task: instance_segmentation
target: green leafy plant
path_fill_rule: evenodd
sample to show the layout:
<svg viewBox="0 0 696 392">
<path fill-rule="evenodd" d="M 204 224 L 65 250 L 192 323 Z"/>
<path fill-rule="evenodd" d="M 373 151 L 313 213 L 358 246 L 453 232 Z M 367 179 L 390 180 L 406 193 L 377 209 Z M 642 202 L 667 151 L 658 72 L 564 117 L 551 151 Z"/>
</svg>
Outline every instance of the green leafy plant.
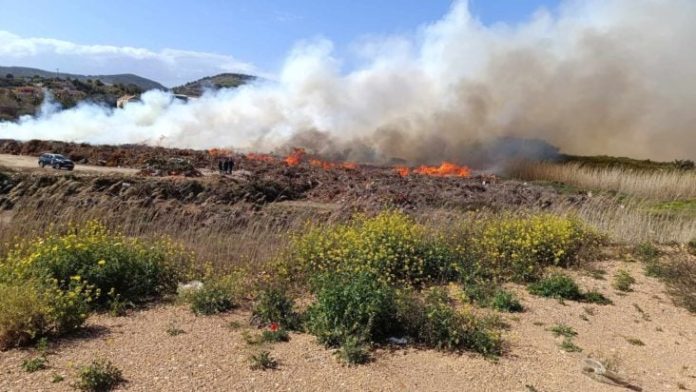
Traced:
<svg viewBox="0 0 696 392">
<path fill-rule="evenodd" d="M 571 338 L 572 337 L 577 336 L 577 332 L 571 327 L 567 325 L 563 324 L 557 324 L 555 325 L 548 330 L 552 332 L 553 332 L 555 336 L 563 336 L 567 338 Z"/>
<path fill-rule="evenodd" d="M 294 240 L 288 261 L 278 266 L 281 275 L 294 279 L 304 276 L 309 278 L 327 271 L 360 272 L 371 273 L 385 282 L 394 283 L 420 284 L 431 281 L 446 281 L 453 275 L 456 256 L 453 247 L 450 247 L 444 237 L 417 223 L 403 213 L 395 212 L 384 212 L 374 217 L 358 216 L 349 224 L 326 227 L 312 227 L 305 233 Z"/>
<path fill-rule="evenodd" d="M 342 341 L 338 350 L 334 353 L 340 361 L 350 366 L 353 365 L 364 364 L 369 362 L 371 358 L 370 353 L 365 344 L 355 337 L 349 336 Z"/>
<path fill-rule="evenodd" d="M 261 341 L 269 343 L 286 342 L 290 340 L 289 334 L 286 330 L 282 328 L 276 323 L 271 323 L 268 330 L 263 330 L 261 337 Z"/>
<path fill-rule="evenodd" d="M 185 295 L 185 299 L 189 304 L 192 311 L 197 315 L 211 315 L 225 312 L 235 307 L 233 296 L 223 287 L 220 287 L 214 284 L 211 284 L 190 292 Z"/>
<path fill-rule="evenodd" d="M 613 302 L 601 293 L 593 290 L 585 293 L 582 295 L 583 297 L 582 299 L 584 302 L 597 304 L 602 305 L 609 305 L 613 303 Z"/>
<path fill-rule="evenodd" d="M 566 275 L 558 273 L 556 273 L 544 278 L 537 282 L 533 283 L 528 286 L 528 291 L 532 294 L 544 297 L 548 297 L 560 299 L 577 300 L 582 300 L 583 296 L 578 286 L 572 278 Z"/>
<path fill-rule="evenodd" d="M 270 352 L 266 351 L 262 351 L 254 354 L 250 357 L 251 366 L 250 366 L 252 370 L 264 370 L 277 369 L 279 363 L 275 359 L 271 357 Z"/>
<path fill-rule="evenodd" d="M 88 365 L 81 367 L 78 372 L 77 379 L 74 385 L 75 388 L 84 391 L 94 392 L 107 391 L 111 390 L 121 383 L 125 382 L 121 370 L 114 366 L 110 361 L 102 359 L 98 359 L 93 361 Z"/>
<path fill-rule="evenodd" d="M 588 229 L 578 220 L 549 214 L 539 214 L 526 217 L 505 216 L 487 221 L 481 233 L 475 236 L 473 243 L 478 250 L 480 261 L 479 272 L 497 279 L 521 281 L 534 281 L 542 275 L 545 267 L 550 266 L 565 267 L 578 264 L 583 260 L 594 255 L 601 240 L 599 236 Z"/>
<path fill-rule="evenodd" d="M 500 337 L 488 321 L 483 320 L 468 312 L 459 312 L 454 309 L 446 292 L 442 289 L 431 289 L 427 294 L 422 304 L 413 306 L 406 309 L 410 314 L 405 325 L 409 326 L 409 333 L 414 336 L 417 342 L 436 349 L 447 351 L 469 350 L 487 355 L 500 355 L 502 348 Z"/>
<path fill-rule="evenodd" d="M 308 328 L 310 332 L 317 336 L 320 342 L 331 347 L 337 347 L 346 337 L 354 337 L 360 340 L 370 342 L 381 340 L 387 337 L 397 324 L 395 318 L 395 290 L 384 282 L 368 272 L 360 272 L 355 274 L 343 274 L 337 273 L 325 274 L 317 278 L 314 283 L 316 294 L 316 302 L 309 307 L 308 314 Z"/>
<path fill-rule="evenodd" d="M 291 298 L 287 296 L 287 292 L 282 288 L 274 286 L 264 289 L 260 294 L 256 302 L 253 312 L 254 316 L 263 324 L 267 324 L 278 323 L 281 327 L 293 330 L 299 330 L 303 327 L 301 317 L 294 309 L 294 302 Z"/>
<path fill-rule="evenodd" d="M 687 247 L 688 250 L 691 254 L 696 255 L 696 238 L 695 238 L 688 242 Z"/>
<path fill-rule="evenodd" d="M 45 355 L 41 355 L 39 356 L 24 360 L 22 363 L 22 367 L 26 372 L 31 373 L 41 370 L 46 369 L 48 361 Z"/>
<path fill-rule="evenodd" d="M 504 312 L 523 312 L 523 307 L 519 301 L 519 300 L 514 294 L 504 290 L 498 290 L 492 299 L 490 305 L 493 309 Z"/>
<path fill-rule="evenodd" d="M 568 352 L 580 352 L 583 350 L 578 346 L 569 338 L 565 338 L 560 345 L 559 345 L 562 350 Z"/>
<path fill-rule="evenodd" d="M 92 221 L 80 226 L 72 226 L 67 234 L 50 234 L 32 241 L 20 242 L 8 255 L 5 264 L 12 279 L 22 280 L 37 279 L 45 280 L 50 279 L 55 280 L 60 288 L 67 292 L 75 282 L 83 282 L 95 289 L 94 303 L 96 307 L 108 309 L 110 300 L 114 297 L 99 294 L 113 293 L 126 302 L 141 303 L 151 298 L 175 291 L 177 280 L 190 263 L 190 257 L 179 247 L 166 239 L 149 242 L 127 237 L 119 233 L 114 232 L 97 222 Z"/>
<path fill-rule="evenodd" d="M 614 276 L 613 287 L 618 290 L 625 292 L 632 291 L 631 287 L 636 281 L 627 271 L 623 270 L 619 270 Z"/>
<path fill-rule="evenodd" d="M 482 307 L 489 307 L 502 312 L 522 312 L 523 308 L 516 295 L 489 283 L 483 282 L 470 281 L 463 284 L 464 294 L 468 300 Z"/>
<path fill-rule="evenodd" d="M 5 349 L 25 345 L 43 336 L 66 333 L 75 329 L 82 325 L 89 313 L 92 296 L 92 290 L 81 282 L 74 282 L 68 290 L 62 290 L 54 280 L 40 281 L 36 279 L 23 281 L 5 282 L 0 281 L 0 349 Z"/>
</svg>

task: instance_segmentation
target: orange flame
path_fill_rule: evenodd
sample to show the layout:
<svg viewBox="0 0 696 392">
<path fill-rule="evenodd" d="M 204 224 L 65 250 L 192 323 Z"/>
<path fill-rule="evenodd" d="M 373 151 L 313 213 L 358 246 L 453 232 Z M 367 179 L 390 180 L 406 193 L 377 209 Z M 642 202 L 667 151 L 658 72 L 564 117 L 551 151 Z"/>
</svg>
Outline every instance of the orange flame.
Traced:
<svg viewBox="0 0 696 392">
<path fill-rule="evenodd" d="M 233 155 L 233 151 L 228 149 L 218 148 L 213 148 L 208 150 L 209 155 L 214 158 L 216 158 L 226 156 L 231 156 Z"/>
<path fill-rule="evenodd" d="M 405 177 L 409 175 L 410 174 L 410 170 L 408 167 L 402 166 L 398 166 L 393 169 L 400 175 L 400 176 Z"/>
<path fill-rule="evenodd" d="M 294 148 L 292 152 L 286 157 L 284 161 L 290 166 L 295 166 L 300 164 L 306 154 L 305 150 L 302 148 Z"/>
<path fill-rule="evenodd" d="M 352 162 L 345 162 L 337 163 L 319 160 L 320 159 L 311 159 L 308 161 L 311 166 L 321 168 L 324 170 L 340 169 L 351 170 L 355 170 L 359 168 L 359 164 Z"/>
<path fill-rule="evenodd" d="M 276 162 L 276 158 L 273 156 L 268 154 L 248 153 L 247 155 L 246 153 L 246 158 L 253 161 L 258 161 L 263 162 L 272 163 Z"/>
<path fill-rule="evenodd" d="M 310 158 L 309 163 L 311 166 L 321 168 L 325 170 L 330 170 L 336 166 L 332 163 L 328 162 L 317 159 L 311 159 Z"/>
<path fill-rule="evenodd" d="M 421 166 L 413 171 L 416 173 L 434 176 L 452 176 L 467 177 L 471 175 L 471 171 L 468 167 L 464 166 L 460 166 L 450 162 L 443 162 L 439 167 L 433 166 Z"/>
<path fill-rule="evenodd" d="M 410 168 L 403 166 L 398 166 L 393 169 L 401 176 L 404 177 L 410 175 L 411 173 L 415 173 L 423 175 L 436 176 L 444 177 L 445 176 L 450 176 L 469 177 L 471 173 L 471 169 L 465 166 L 460 166 L 450 162 L 444 162 L 439 166 L 426 166 L 424 165 L 412 170 Z"/>
</svg>

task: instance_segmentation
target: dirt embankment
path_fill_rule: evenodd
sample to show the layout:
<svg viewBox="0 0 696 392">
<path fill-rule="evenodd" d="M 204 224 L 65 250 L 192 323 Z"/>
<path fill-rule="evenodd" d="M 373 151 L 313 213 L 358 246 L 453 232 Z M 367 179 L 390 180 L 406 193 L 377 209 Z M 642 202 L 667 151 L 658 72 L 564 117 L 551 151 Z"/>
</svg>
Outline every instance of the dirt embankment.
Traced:
<svg viewBox="0 0 696 392">
<path fill-rule="evenodd" d="M 104 145 L 92 145 L 85 143 L 77 143 L 54 141 L 33 140 L 24 142 L 8 139 L 0 140 L 0 154 L 5 154 L 31 156 L 37 156 L 45 152 L 59 153 L 68 157 L 79 164 L 110 167 L 142 168 L 150 159 L 176 157 L 189 159 L 197 168 L 208 168 L 211 164 L 211 156 L 206 151 L 187 149 L 175 149 L 142 145 L 122 145 L 118 146 Z"/>
<path fill-rule="evenodd" d="M 534 208 L 545 208 L 557 203 L 580 203 L 585 199 L 582 194 L 573 195 L 561 194 L 549 188 L 513 181 L 491 181 L 486 177 L 435 177 L 420 175 L 402 177 L 389 168 L 363 167 L 353 170 L 326 170 L 305 166 L 288 167 L 280 165 L 257 165 L 249 170 L 238 170 L 229 175 L 212 175 L 197 179 L 178 177 L 153 178 L 115 173 L 72 173 L 51 171 L 7 172 L 5 183 L 0 189 L 0 208 L 8 209 L 15 205 L 40 200 L 78 205 L 90 205 L 107 201 L 148 206 L 154 203 L 169 201 L 183 204 L 202 205 L 232 205 L 243 201 L 257 205 L 294 200 L 334 204 L 364 211 L 370 211 L 390 207 L 407 209 L 438 208 L 444 207 L 471 210 L 485 206 L 494 209 L 525 207 Z"/>
</svg>

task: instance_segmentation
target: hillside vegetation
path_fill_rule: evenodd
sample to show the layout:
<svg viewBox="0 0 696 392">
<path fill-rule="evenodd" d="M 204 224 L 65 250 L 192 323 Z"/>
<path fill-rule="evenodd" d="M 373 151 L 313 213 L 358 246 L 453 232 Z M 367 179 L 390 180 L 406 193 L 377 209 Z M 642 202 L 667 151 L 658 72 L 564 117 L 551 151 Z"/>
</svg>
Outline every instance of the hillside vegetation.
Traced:
<svg viewBox="0 0 696 392">
<path fill-rule="evenodd" d="M 64 73 L 59 73 L 58 76 L 61 79 L 70 79 L 85 82 L 89 80 L 96 81 L 98 80 L 105 84 L 112 85 L 122 85 L 126 86 L 133 85 L 144 91 L 155 89 L 166 90 L 165 86 L 156 81 L 132 74 L 96 75 L 87 75 Z M 22 67 L 6 67 L 0 66 L 0 76 L 4 76 L 10 74 L 17 78 L 32 78 L 36 76 L 46 79 L 51 79 L 57 77 L 56 72 L 43 70 L 34 68 Z"/>
<path fill-rule="evenodd" d="M 64 108 L 71 108 L 84 101 L 89 101 L 115 107 L 118 97 L 128 94 L 140 94 L 145 90 L 135 83 L 107 83 L 100 79 L 58 78 L 54 76 L 44 77 L 39 75 L 27 76 L 17 76 L 11 73 L 4 74 L 0 73 L 0 121 L 13 121 L 24 115 L 35 115 L 45 99 L 46 92 L 50 92 L 54 100 Z M 130 80 L 126 78 L 122 80 Z"/>
<path fill-rule="evenodd" d="M 203 78 L 196 81 L 190 82 L 184 85 L 175 87 L 171 90 L 177 94 L 181 94 L 191 96 L 200 96 L 204 93 L 206 89 L 210 89 L 215 90 L 223 88 L 235 88 L 248 83 L 252 82 L 257 79 L 255 76 L 233 73 L 225 73 Z"/>
</svg>

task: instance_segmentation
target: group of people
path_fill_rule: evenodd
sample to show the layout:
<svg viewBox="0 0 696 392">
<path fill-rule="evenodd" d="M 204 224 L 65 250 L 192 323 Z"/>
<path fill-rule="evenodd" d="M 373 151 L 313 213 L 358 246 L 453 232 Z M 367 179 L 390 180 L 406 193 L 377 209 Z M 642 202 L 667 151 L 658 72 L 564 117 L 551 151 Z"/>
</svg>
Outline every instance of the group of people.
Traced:
<svg viewBox="0 0 696 392">
<path fill-rule="evenodd" d="M 232 158 L 226 157 L 227 158 L 220 159 L 218 162 L 218 168 L 220 173 L 223 174 L 228 174 L 232 173 L 235 164 L 233 159 Z"/>
</svg>

